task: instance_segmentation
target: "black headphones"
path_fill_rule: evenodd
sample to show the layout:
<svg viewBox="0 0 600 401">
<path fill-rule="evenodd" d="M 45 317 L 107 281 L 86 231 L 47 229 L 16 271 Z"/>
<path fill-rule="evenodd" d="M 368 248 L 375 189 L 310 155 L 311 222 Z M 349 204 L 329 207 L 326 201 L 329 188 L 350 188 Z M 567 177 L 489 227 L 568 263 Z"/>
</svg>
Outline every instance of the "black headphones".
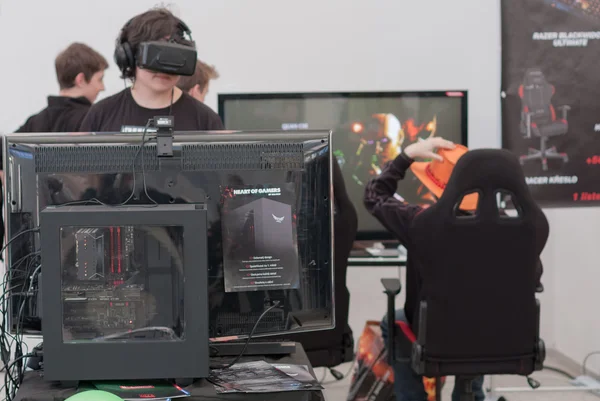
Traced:
<svg viewBox="0 0 600 401">
<path fill-rule="evenodd" d="M 134 17 L 125 24 L 121 31 L 114 54 L 114 59 L 119 69 L 122 73 L 124 77 L 130 75 L 134 70 L 136 66 L 135 51 L 124 36 L 123 34 L 135 17 Z M 171 42 L 176 42 L 174 36 L 184 39 L 186 33 L 194 48 L 196 47 L 191 36 L 191 31 L 189 28 L 181 19 L 174 17 L 178 21 L 176 34 L 171 36 L 169 40 Z"/>
</svg>

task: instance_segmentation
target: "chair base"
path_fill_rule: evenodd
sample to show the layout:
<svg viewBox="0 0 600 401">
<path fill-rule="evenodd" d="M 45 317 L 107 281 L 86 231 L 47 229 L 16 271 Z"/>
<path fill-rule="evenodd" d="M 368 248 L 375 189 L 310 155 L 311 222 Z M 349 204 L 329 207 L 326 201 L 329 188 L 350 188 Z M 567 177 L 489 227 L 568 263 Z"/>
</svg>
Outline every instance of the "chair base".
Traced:
<svg viewBox="0 0 600 401">
<path fill-rule="evenodd" d="M 547 172 L 548 168 L 548 159 L 561 159 L 564 163 L 568 162 L 568 155 L 565 153 L 559 153 L 554 146 L 550 148 L 543 150 L 534 149 L 530 148 L 528 155 L 524 155 L 519 157 L 521 165 L 524 165 L 526 162 L 534 160 L 541 160 L 542 164 L 542 169 Z"/>
<path fill-rule="evenodd" d="M 457 383 L 459 386 L 459 392 L 460 398 L 459 396 L 460 401 L 475 401 L 475 397 L 472 388 L 474 377 L 466 377 L 456 377 Z"/>
</svg>

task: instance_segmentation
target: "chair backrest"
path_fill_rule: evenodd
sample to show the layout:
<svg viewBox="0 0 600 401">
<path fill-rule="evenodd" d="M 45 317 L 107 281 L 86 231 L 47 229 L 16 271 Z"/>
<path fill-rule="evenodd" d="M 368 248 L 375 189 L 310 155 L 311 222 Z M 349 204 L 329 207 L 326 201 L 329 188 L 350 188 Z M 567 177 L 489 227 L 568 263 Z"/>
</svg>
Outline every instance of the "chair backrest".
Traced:
<svg viewBox="0 0 600 401">
<path fill-rule="evenodd" d="M 554 92 L 554 86 L 548 83 L 542 71 L 537 68 L 531 68 L 526 71 L 523 83 L 519 90 L 519 94 L 521 98 L 523 111 L 532 113 L 531 122 L 538 124 L 546 124 L 556 120 L 556 116 L 554 108 L 551 103 Z"/>
<path fill-rule="evenodd" d="M 418 333 L 419 341 L 424 334 L 427 354 L 434 358 L 487 360 L 508 356 L 531 355 L 537 337 L 536 264 L 548 238 L 549 228 L 547 220 L 528 189 L 521 167 L 516 157 L 508 151 L 499 149 L 482 149 L 468 151 L 457 163 L 442 196 L 437 203 L 418 214 L 411 225 L 410 234 L 414 240 L 411 256 L 422 277 L 421 298 L 427 305 L 425 333 Z M 511 217 L 499 210 L 497 200 L 498 193 L 510 195 L 518 212 L 518 217 Z M 471 215 L 467 215 L 458 209 L 464 195 L 478 192 L 478 209 Z"/>
</svg>

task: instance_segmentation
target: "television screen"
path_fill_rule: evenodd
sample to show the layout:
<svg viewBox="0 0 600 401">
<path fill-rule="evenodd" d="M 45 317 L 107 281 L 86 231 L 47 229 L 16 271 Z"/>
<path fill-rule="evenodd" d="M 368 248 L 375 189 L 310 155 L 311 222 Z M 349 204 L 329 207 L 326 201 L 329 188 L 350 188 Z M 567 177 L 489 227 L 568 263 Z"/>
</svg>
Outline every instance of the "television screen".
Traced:
<svg viewBox="0 0 600 401">
<path fill-rule="evenodd" d="M 324 129 L 333 130 L 333 150 L 342 171 L 347 190 L 357 210 L 359 220 L 358 239 L 372 240 L 391 238 L 383 226 L 365 210 L 362 204 L 364 188 L 369 179 L 378 175 L 386 163 L 394 159 L 404 147 L 416 141 L 433 136 L 440 136 L 457 143 L 467 145 L 467 91 L 440 91 L 434 92 L 340 93 L 219 94 L 219 112 L 227 130 L 259 130 L 274 129 L 285 130 Z M 435 198 L 409 170 L 404 180 L 399 183 L 396 197 L 407 202 L 427 205 L 435 202 Z"/>
</svg>

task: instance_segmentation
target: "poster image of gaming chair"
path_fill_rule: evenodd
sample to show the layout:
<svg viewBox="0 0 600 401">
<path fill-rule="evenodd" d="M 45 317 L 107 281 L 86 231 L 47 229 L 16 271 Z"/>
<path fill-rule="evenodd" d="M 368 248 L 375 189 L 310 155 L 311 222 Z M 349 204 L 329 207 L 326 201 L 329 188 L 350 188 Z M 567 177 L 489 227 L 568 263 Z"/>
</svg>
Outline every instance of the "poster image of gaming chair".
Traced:
<svg viewBox="0 0 600 401">
<path fill-rule="evenodd" d="M 521 115 L 520 132 L 528 139 L 535 137 L 540 138 L 540 149 L 530 148 L 528 154 L 520 156 L 521 166 L 530 161 L 540 161 L 545 172 L 548 168 L 548 159 L 559 159 L 566 163 L 569 155 L 557 151 L 555 147 L 548 147 L 547 141 L 553 137 L 565 135 L 568 131 L 567 113 L 571 106 L 565 105 L 556 107 L 561 113 L 561 119 L 557 118 L 556 111 L 551 101 L 555 91 L 554 86 L 548 83 L 542 71 L 538 68 L 531 68 L 526 71 L 523 83 L 519 88 L 519 96 L 521 100 Z"/>
</svg>

